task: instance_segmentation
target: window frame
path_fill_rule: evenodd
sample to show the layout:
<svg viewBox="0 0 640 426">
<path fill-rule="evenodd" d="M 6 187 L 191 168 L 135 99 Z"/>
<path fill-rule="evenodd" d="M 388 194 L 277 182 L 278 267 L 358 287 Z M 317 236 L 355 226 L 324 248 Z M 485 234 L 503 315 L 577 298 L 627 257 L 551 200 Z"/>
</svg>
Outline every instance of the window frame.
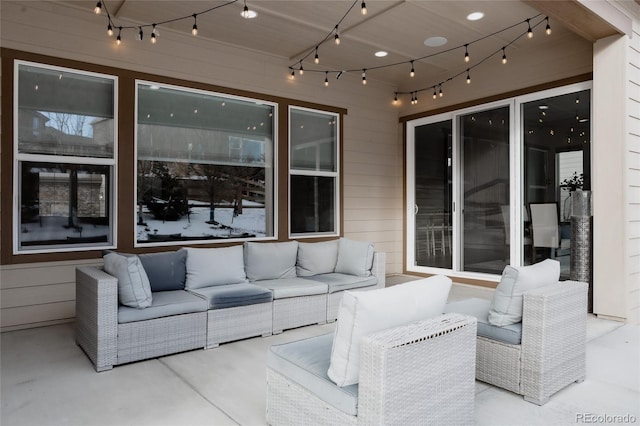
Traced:
<svg viewBox="0 0 640 426">
<path fill-rule="evenodd" d="M 134 208 L 132 212 L 133 244 L 133 248 L 182 246 L 189 245 L 224 245 L 231 243 L 250 241 L 269 241 L 278 239 L 278 153 L 279 149 L 278 114 L 279 106 L 277 102 L 256 98 L 235 95 L 213 90 L 200 89 L 192 87 L 167 83 L 145 79 L 135 79 L 133 86 L 134 94 L 134 107 L 133 112 L 135 117 L 133 126 L 134 136 L 134 149 L 133 172 L 134 187 L 132 204 Z M 138 189 L 138 127 L 139 85 L 147 85 L 179 91 L 253 103 L 257 105 L 268 105 L 272 107 L 273 114 L 272 119 L 272 134 L 273 138 L 271 166 L 265 164 L 265 173 L 271 169 L 272 193 L 272 206 L 270 215 L 265 213 L 265 223 L 266 229 L 272 228 L 273 232 L 271 236 L 239 238 L 188 240 L 163 241 L 155 242 L 139 242 L 136 236 L 137 217 L 138 213 L 137 207 Z M 272 223 L 268 225 L 268 217 Z"/>
<path fill-rule="evenodd" d="M 117 217 L 118 208 L 117 197 L 118 173 L 118 110 L 119 102 L 118 95 L 119 79 L 116 75 L 87 71 L 82 69 L 59 66 L 19 59 L 13 59 L 13 96 L 12 100 L 13 116 L 12 128 L 13 136 L 12 144 L 13 164 L 12 185 L 13 190 L 12 205 L 12 224 L 13 230 L 12 255 L 27 255 L 47 253 L 58 253 L 103 250 L 117 248 L 117 238 L 118 234 Z M 64 155 L 23 153 L 19 153 L 19 79 L 21 66 L 27 66 L 50 71 L 56 71 L 105 79 L 113 81 L 113 153 L 111 158 L 99 157 L 83 157 Z M 71 245 L 57 244 L 31 249 L 21 248 L 20 236 L 22 188 L 21 164 L 27 162 L 61 164 L 73 164 L 95 166 L 106 166 L 110 168 L 109 189 L 107 193 L 108 198 L 109 235 L 106 243 L 78 243 Z"/>
<path fill-rule="evenodd" d="M 288 239 L 303 239 L 323 237 L 335 237 L 341 235 L 341 218 L 342 214 L 341 195 L 342 186 L 341 177 L 341 131 L 342 127 L 341 114 L 336 112 L 313 108 L 304 107 L 296 105 L 288 105 L 288 124 L 287 135 L 288 139 L 287 150 L 287 155 L 288 163 L 287 167 L 288 179 L 288 185 L 287 189 L 288 193 L 287 209 Z M 291 149 L 292 145 L 291 118 L 293 110 L 305 111 L 315 113 L 325 114 L 331 117 L 335 120 L 335 169 L 333 172 L 317 170 L 296 169 L 292 167 Z M 320 232 L 293 233 L 291 212 L 292 202 L 292 189 L 291 180 L 292 176 L 329 177 L 334 178 L 334 219 L 335 227 L 334 231 Z"/>
</svg>

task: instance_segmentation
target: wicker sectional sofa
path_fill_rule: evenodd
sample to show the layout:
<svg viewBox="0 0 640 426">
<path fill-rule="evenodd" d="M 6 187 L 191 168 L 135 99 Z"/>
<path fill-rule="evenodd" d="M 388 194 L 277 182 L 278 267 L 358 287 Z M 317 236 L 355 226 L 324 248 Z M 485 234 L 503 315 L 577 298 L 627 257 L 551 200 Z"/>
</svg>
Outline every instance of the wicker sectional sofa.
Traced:
<svg viewBox="0 0 640 426">
<path fill-rule="evenodd" d="M 318 243 L 300 243 L 296 241 L 269 243 L 246 243 L 241 246 L 218 248 L 183 248 L 175 252 L 138 255 L 106 253 L 104 268 L 80 266 L 76 270 L 76 341 L 94 364 L 96 371 L 104 371 L 118 365 L 199 348 L 215 348 L 221 343 L 257 336 L 267 336 L 287 329 L 313 324 L 322 324 L 336 319 L 340 297 L 345 290 L 381 288 L 385 286 L 385 253 L 375 252 L 372 244 L 342 238 Z"/>
</svg>

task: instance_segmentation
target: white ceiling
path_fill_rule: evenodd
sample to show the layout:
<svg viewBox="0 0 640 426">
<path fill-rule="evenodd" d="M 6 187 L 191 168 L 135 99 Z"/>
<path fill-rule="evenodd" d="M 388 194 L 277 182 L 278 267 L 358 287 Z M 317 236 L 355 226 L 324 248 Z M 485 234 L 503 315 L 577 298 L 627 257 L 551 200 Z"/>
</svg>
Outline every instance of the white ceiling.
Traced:
<svg viewBox="0 0 640 426">
<path fill-rule="evenodd" d="M 501 46 L 509 45 L 506 51 L 507 57 L 522 49 L 534 54 L 536 50 L 548 48 L 564 38 L 580 38 L 551 18 L 552 36 L 545 36 L 545 21 L 534 29 L 534 38 L 523 37 L 509 44 L 528 29 L 525 19 L 535 17 L 539 12 L 523 2 L 514 0 L 490 1 L 428 1 L 424 0 L 366 1 L 368 14 L 361 15 L 361 0 L 356 0 L 353 9 L 345 16 L 354 1 L 304 0 L 247 0 L 247 7 L 259 13 L 256 19 L 244 19 L 239 15 L 243 9 L 243 0 L 238 1 L 197 17 L 199 37 L 283 57 L 295 68 L 299 68 L 299 61 L 308 54 L 303 63 L 305 75 L 314 75 L 313 70 L 318 71 L 317 78 L 323 80 L 327 70 L 331 78 L 337 77 L 334 71 L 345 70 L 360 75 L 363 68 L 368 69 L 367 77 L 387 82 L 397 87 L 399 91 L 410 91 L 434 85 L 475 66 L 492 52 L 500 51 L 489 59 L 498 65 L 502 56 Z M 189 18 L 157 26 L 159 45 L 176 31 L 190 33 L 194 21 L 192 15 L 227 2 L 221 1 L 181 1 L 105 0 L 105 4 L 115 26 L 148 25 L 182 17 Z M 449 42 L 441 47 L 429 47 L 424 44 L 426 38 L 443 35 Z M 95 8 L 96 0 L 61 2 L 89 10 Z M 470 62 L 464 63 L 464 47 L 442 54 L 438 53 L 469 43 Z M 465 16 L 474 11 L 484 11 L 485 17 L 478 21 L 468 21 Z M 122 33 L 123 40 L 136 40 L 137 29 L 124 29 Z M 341 41 L 339 47 L 334 44 L 332 31 L 344 15 L 344 19 L 338 27 Z M 415 78 L 409 78 L 410 60 L 436 54 L 432 57 L 415 61 Z M 517 23 L 522 23 L 511 30 L 476 41 Z M 386 58 L 376 58 L 373 53 L 379 50 L 390 52 Z M 321 64 L 313 64 L 315 46 L 317 46 Z M 532 26 L 544 19 L 543 15 L 531 20 Z M 143 29 L 148 43 L 151 27 Z M 399 62 L 403 64 L 377 69 L 373 68 Z M 104 26 L 106 30 L 107 18 L 103 11 Z M 321 43 L 328 35 L 328 41 Z"/>
</svg>

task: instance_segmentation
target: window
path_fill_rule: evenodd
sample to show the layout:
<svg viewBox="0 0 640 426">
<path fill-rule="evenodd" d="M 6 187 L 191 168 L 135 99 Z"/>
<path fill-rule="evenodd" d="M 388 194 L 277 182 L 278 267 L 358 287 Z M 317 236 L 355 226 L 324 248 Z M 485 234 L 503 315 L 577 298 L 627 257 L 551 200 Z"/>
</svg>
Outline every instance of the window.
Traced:
<svg viewBox="0 0 640 426">
<path fill-rule="evenodd" d="M 275 236 L 275 187 L 274 162 L 276 109 L 273 103 L 166 85 L 137 81 L 137 113 L 136 146 L 137 151 L 136 186 L 137 190 L 136 245 L 160 244 L 164 245 L 182 242 L 271 238 Z"/>
<path fill-rule="evenodd" d="M 335 235 L 339 234 L 338 223 L 339 176 L 338 157 L 338 142 L 339 114 L 294 107 L 289 108 L 289 156 L 290 190 L 289 215 L 291 236 Z"/>
<path fill-rule="evenodd" d="M 115 95 L 118 81 L 114 77 L 20 61 L 16 61 L 17 88 L 15 92 L 16 117 L 14 131 L 15 191 L 17 195 L 14 219 L 14 253 L 21 253 L 82 250 L 92 247 L 114 247 L 114 206 L 112 190 L 114 186 L 116 109 Z"/>
</svg>

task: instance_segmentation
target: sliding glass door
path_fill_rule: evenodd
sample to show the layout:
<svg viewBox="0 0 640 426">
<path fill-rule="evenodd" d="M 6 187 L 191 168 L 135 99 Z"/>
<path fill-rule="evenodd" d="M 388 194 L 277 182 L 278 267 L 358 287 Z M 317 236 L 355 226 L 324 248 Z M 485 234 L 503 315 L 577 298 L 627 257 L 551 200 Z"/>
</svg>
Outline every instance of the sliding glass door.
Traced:
<svg viewBox="0 0 640 426">
<path fill-rule="evenodd" d="M 503 107 L 461 115 L 459 121 L 461 148 L 461 162 L 462 234 L 462 271 L 500 274 L 509 261 L 509 222 L 504 219 L 504 211 L 509 212 L 509 105 Z"/>
<path fill-rule="evenodd" d="M 563 278 L 569 275 L 571 199 L 576 189 L 588 190 L 590 186 L 590 82 L 573 85 L 510 99 L 486 105 L 418 119 L 407 122 L 406 168 L 407 270 L 428 273 L 445 273 L 467 278 L 496 279 L 507 265 L 521 266 L 552 258 L 560 260 Z M 537 233 L 540 208 L 545 216 L 554 219 L 551 241 L 546 241 Z"/>
</svg>

